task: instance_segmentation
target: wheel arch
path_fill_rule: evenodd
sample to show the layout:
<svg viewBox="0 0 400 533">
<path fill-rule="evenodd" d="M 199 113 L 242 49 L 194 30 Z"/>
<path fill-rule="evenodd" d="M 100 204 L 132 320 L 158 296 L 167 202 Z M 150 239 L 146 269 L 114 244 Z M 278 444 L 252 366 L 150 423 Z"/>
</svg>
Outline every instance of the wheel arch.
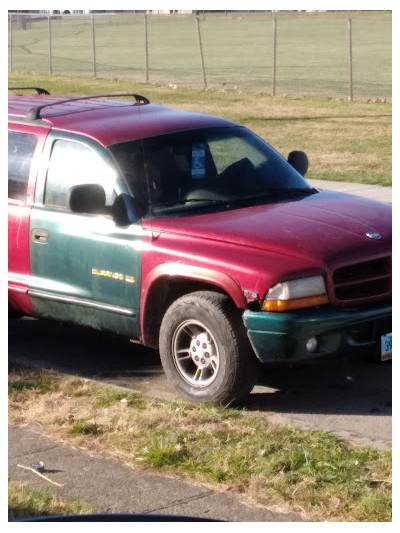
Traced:
<svg viewBox="0 0 400 533">
<path fill-rule="evenodd" d="M 155 268 L 143 284 L 142 291 L 140 321 L 143 344 L 158 349 L 158 335 L 162 319 L 167 309 L 176 299 L 185 294 L 202 290 L 224 293 L 230 298 L 237 308 L 244 309 L 247 305 L 239 283 L 228 275 L 224 273 L 201 267 L 191 267 L 174 263 L 161 265 Z"/>
</svg>

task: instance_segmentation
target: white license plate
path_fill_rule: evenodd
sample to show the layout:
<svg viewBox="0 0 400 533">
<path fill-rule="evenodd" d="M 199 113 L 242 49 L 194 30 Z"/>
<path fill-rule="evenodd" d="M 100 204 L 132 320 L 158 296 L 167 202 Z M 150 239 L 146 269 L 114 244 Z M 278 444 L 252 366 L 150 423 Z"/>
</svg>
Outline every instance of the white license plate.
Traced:
<svg viewBox="0 0 400 533">
<path fill-rule="evenodd" d="M 387 333 L 389 334 L 382 335 L 381 338 L 381 360 L 383 361 L 387 360 L 392 359 L 392 333 Z"/>
</svg>

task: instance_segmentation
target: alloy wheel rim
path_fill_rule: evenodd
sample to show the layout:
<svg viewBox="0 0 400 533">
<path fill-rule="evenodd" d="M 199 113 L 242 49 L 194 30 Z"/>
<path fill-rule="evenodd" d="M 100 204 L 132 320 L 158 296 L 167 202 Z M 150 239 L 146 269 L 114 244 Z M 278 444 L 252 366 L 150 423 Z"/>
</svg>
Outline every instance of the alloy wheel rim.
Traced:
<svg viewBox="0 0 400 533">
<path fill-rule="evenodd" d="M 200 388 L 208 386 L 216 379 L 218 373 L 220 361 L 219 353 L 217 345 L 211 332 L 205 325 L 198 321 L 192 320 L 187 320 L 178 326 L 174 334 L 173 341 L 173 355 L 176 368 L 186 382 L 193 386 Z"/>
</svg>

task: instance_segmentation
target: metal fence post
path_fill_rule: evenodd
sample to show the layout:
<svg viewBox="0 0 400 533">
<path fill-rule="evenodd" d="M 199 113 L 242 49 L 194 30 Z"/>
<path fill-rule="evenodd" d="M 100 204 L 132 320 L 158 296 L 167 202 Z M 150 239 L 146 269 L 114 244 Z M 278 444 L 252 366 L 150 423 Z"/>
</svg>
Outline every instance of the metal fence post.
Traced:
<svg viewBox="0 0 400 533">
<path fill-rule="evenodd" d="M 201 35 L 200 24 L 199 18 L 196 14 L 196 20 L 198 36 L 199 44 L 201 59 L 202 66 L 203 78 L 204 88 L 207 89 L 207 84 L 206 73 L 205 68 L 203 51 Z"/>
<path fill-rule="evenodd" d="M 95 31 L 95 18 L 93 14 L 92 17 L 92 37 L 93 57 L 93 74 L 95 79 L 97 77 L 96 60 L 96 50 Z"/>
<path fill-rule="evenodd" d="M 349 97 L 350 101 L 353 101 L 353 66 L 352 47 L 353 49 L 352 40 L 352 20 L 350 17 L 348 20 L 349 43 Z"/>
<path fill-rule="evenodd" d="M 10 71 L 13 72 L 13 23 L 12 14 L 10 14 L 9 17 L 10 28 L 9 32 L 10 46 L 9 68 Z"/>
<path fill-rule="evenodd" d="M 144 22 L 145 42 L 145 69 L 146 83 L 149 83 L 149 56 L 148 51 L 149 53 L 148 46 L 148 31 L 147 14 L 145 14 L 144 17 Z"/>
<path fill-rule="evenodd" d="M 272 83 L 272 95 L 275 96 L 276 94 L 276 70 L 277 64 L 276 66 L 277 60 L 277 19 L 278 18 L 274 17 L 273 22 L 273 62 Z"/>
<path fill-rule="evenodd" d="M 53 74 L 52 61 L 52 44 L 51 25 L 51 18 L 49 14 L 48 19 L 48 30 L 49 50 L 49 72 L 51 76 Z"/>
</svg>

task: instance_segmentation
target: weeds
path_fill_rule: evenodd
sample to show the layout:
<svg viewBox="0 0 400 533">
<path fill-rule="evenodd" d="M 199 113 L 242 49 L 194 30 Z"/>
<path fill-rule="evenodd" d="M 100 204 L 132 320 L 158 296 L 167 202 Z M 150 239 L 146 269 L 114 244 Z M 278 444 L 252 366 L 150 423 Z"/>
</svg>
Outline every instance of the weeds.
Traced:
<svg viewBox="0 0 400 533">
<path fill-rule="evenodd" d="M 67 434 L 73 436 L 80 435 L 91 436 L 89 435 L 96 436 L 102 434 L 103 432 L 102 428 L 97 424 L 92 422 L 78 421 L 72 425 L 72 427 L 67 430 Z"/>
<path fill-rule="evenodd" d="M 19 365 L 11 365 L 9 370 L 12 372 L 13 377 L 14 378 L 8 381 L 8 388 L 9 394 L 15 392 L 34 391 L 40 394 L 45 394 L 51 390 L 55 390 L 57 386 L 57 381 L 54 376 L 39 369 L 37 370 L 25 368 Z"/>
<path fill-rule="evenodd" d="M 8 520 L 10 521 L 49 516 L 56 516 L 74 514 L 89 514 L 99 512 L 97 508 L 84 502 L 56 495 L 49 489 L 43 489 L 41 490 L 33 488 L 28 485 L 14 482 L 9 482 L 8 487 Z"/>
<path fill-rule="evenodd" d="M 140 409 L 145 409 L 147 404 L 145 397 L 143 395 L 135 393 L 127 393 L 127 392 L 109 389 L 106 389 L 100 392 L 96 405 L 99 407 L 103 407 L 107 408 L 114 404 L 121 403 L 125 403 L 130 406 Z"/>
</svg>

